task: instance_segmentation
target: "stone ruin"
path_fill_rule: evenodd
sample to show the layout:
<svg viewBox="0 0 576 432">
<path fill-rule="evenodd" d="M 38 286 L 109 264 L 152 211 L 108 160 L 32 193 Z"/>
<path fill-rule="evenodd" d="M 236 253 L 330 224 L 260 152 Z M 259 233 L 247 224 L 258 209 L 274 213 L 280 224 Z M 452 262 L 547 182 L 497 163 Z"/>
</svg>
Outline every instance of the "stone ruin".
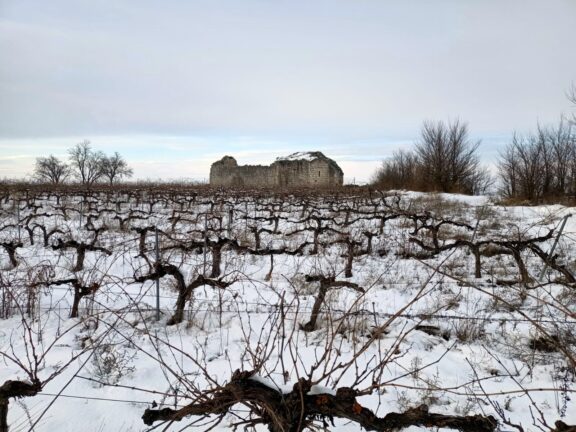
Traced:
<svg viewBox="0 0 576 432">
<path fill-rule="evenodd" d="M 341 186 L 343 182 L 343 172 L 336 162 L 320 152 L 298 152 L 285 157 L 277 158 L 275 162 L 268 166 L 258 165 L 245 165 L 239 166 L 234 158 L 230 156 L 225 156 L 220 160 L 212 164 L 210 171 L 210 186 L 256 187 L 269 188 L 277 187 L 284 188 L 311 187 L 328 187 Z"/>
</svg>

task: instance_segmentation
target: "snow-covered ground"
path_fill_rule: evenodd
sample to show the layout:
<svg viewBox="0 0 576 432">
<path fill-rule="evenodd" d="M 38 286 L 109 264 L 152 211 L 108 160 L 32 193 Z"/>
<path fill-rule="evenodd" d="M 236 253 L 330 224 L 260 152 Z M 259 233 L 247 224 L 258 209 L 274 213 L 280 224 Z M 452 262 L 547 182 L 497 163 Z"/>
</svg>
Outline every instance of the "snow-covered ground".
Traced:
<svg viewBox="0 0 576 432">
<path fill-rule="evenodd" d="M 576 272 L 576 216 L 568 219 L 555 251 L 556 261 L 567 273 L 545 266 L 541 257 L 521 242 L 543 237 L 532 244 L 548 254 L 564 217 L 575 210 L 561 206 L 503 207 L 486 198 L 456 195 L 400 193 L 396 196 L 301 196 L 197 195 L 159 191 L 65 196 L 11 194 L 0 203 L 0 244 L 17 243 L 15 267 L 11 264 L 6 246 L 0 249 L 0 382 L 37 378 L 45 384 L 38 395 L 10 400 L 8 419 L 11 431 L 153 431 L 141 421 L 145 408 L 183 407 L 203 392 L 227 383 L 235 370 L 256 371 L 255 379 L 287 393 L 302 376 L 312 380 L 311 394 L 332 394 L 340 387 L 352 387 L 363 393 L 356 400 L 380 416 L 427 404 L 432 412 L 457 415 L 494 415 L 503 430 L 512 430 L 505 420 L 531 431 L 560 419 L 569 424 L 576 423 L 575 383 L 576 291 L 566 274 Z M 176 278 L 163 273 L 157 297 L 155 228 L 158 232 L 160 262 L 176 267 L 188 285 L 202 275 L 229 285 L 221 288 L 200 284 L 186 300 L 183 322 L 168 326 L 178 296 Z M 322 276 L 346 283 L 328 290 L 313 332 L 301 328 L 309 321 L 321 282 L 307 281 L 306 276 Z M 201 431 L 215 418 L 189 417 L 154 430 L 179 431 L 189 424 Z M 247 406 L 236 405 L 215 430 L 226 430 L 249 416 Z M 87 252 L 83 269 L 77 269 L 77 248 L 52 248 L 72 240 L 102 249 Z M 224 244 L 220 275 L 212 277 L 214 243 L 225 238 L 236 240 L 238 245 Z M 90 293 L 80 300 L 79 316 L 70 319 L 74 281 Z M 469 246 L 446 248 L 458 240 L 480 245 L 480 277 L 475 277 L 475 256 Z M 357 431 L 361 426 L 338 418 L 329 431 Z M 139 251 L 142 228 L 147 228 L 143 256 Z M 520 264 L 525 266 L 529 278 L 520 282 Z M 344 274 L 352 252 L 351 277 Z M 160 304 L 160 321 L 156 321 L 156 301 Z M 54 230 L 44 245 L 44 234 Z M 514 258 L 517 247 L 521 264 Z"/>
</svg>

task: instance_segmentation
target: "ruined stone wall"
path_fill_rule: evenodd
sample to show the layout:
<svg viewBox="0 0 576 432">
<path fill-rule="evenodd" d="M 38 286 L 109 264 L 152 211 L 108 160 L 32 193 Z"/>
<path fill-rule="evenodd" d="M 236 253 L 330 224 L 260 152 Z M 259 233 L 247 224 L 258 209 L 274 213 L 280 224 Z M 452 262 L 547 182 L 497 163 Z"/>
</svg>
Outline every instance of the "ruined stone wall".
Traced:
<svg viewBox="0 0 576 432">
<path fill-rule="evenodd" d="M 270 166 L 252 165 L 243 165 L 236 168 L 233 181 L 232 186 L 261 187 L 267 187 L 275 185 L 276 181 L 276 174 Z"/>
<path fill-rule="evenodd" d="M 212 165 L 210 173 L 210 184 L 214 186 L 260 187 L 267 187 L 276 183 L 276 174 L 270 166 L 252 165 L 238 166 L 234 158 L 228 156 Z"/>
<path fill-rule="evenodd" d="M 295 161 L 278 161 L 271 165 L 277 170 L 278 181 L 278 185 L 284 187 L 312 186 L 323 187 L 333 186 L 342 184 L 342 176 L 329 162 L 322 160 L 313 160 L 311 161 L 301 160 Z"/>
<path fill-rule="evenodd" d="M 212 164 L 210 172 L 210 184 L 216 186 L 226 186 L 232 184 L 235 172 L 238 166 L 236 160 L 232 157 L 226 156 L 218 161 Z"/>
<path fill-rule="evenodd" d="M 326 187 L 342 185 L 343 181 L 343 173 L 336 163 L 320 153 L 314 153 L 319 154 L 321 158 L 310 160 L 278 160 L 269 166 L 255 165 L 238 166 L 234 158 L 227 156 L 212 165 L 210 173 L 210 185 L 217 186 L 260 187 Z"/>
</svg>

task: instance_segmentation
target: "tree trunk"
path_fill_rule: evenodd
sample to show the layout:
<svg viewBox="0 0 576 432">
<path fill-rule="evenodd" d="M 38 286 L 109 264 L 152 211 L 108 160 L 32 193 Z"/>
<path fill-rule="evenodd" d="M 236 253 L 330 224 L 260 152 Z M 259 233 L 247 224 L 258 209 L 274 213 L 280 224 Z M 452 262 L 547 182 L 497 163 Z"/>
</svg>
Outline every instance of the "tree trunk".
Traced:
<svg viewBox="0 0 576 432">
<path fill-rule="evenodd" d="M 479 279 L 480 277 L 481 279 L 481 264 L 480 251 L 478 246 L 476 246 L 470 248 L 475 258 L 475 278 Z"/>
<path fill-rule="evenodd" d="M 2 246 L 8 254 L 9 258 L 12 268 L 13 268 L 17 267 L 18 263 L 17 259 L 16 258 L 16 250 L 18 247 L 22 247 L 22 243 L 13 241 L 9 243 L 1 243 Z"/>
<path fill-rule="evenodd" d="M 260 230 L 259 232 L 258 228 L 254 228 L 253 233 L 254 231 L 255 240 L 255 244 L 254 248 L 255 250 L 259 250 L 260 248 Z"/>
<path fill-rule="evenodd" d="M 9 403 L 9 399 L 7 398 L 0 398 L 0 432 L 8 432 L 8 426 L 7 419 Z"/>
<path fill-rule="evenodd" d="M 27 226 L 25 228 L 29 236 L 29 238 L 31 245 L 34 245 L 34 229 Z"/>
<path fill-rule="evenodd" d="M 296 383 L 290 393 L 284 393 L 250 378 L 256 373 L 236 370 L 232 376 L 230 382 L 216 391 L 207 392 L 200 400 L 177 410 L 169 408 L 155 409 L 146 409 L 142 417 L 143 423 L 150 427 L 156 422 L 179 421 L 191 415 L 199 416 L 216 415 L 222 416 L 228 413 L 234 405 L 241 404 L 249 407 L 255 418 L 253 423 L 264 423 L 270 432 L 297 432 L 314 428 L 314 423 L 322 421 L 325 425 L 335 417 L 345 419 L 354 423 L 364 430 L 382 431 L 399 430 L 413 426 L 433 428 L 447 428 L 465 432 L 494 432 L 499 424 L 494 417 L 478 415 L 470 416 L 457 416 L 429 413 L 427 404 L 412 408 L 402 413 L 389 413 L 383 417 L 377 417 L 371 410 L 360 405 L 356 399 L 356 390 L 344 387 L 337 389 L 335 395 L 328 393 L 309 395 L 310 382 L 303 379 Z M 571 432 L 570 426 L 556 422 L 557 429 L 551 432 Z"/>
<path fill-rule="evenodd" d="M 77 249 L 77 257 L 76 264 L 72 271 L 77 272 L 83 270 L 84 265 L 85 253 L 86 249 L 81 244 Z"/>
<path fill-rule="evenodd" d="M 267 283 L 268 282 L 271 280 L 274 267 L 274 256 L 272 253 L 270 256 L 270 269 L 264 279 Z"/>
<path fill-rule="evenodd" d="M 222 250 L 223 244 L 215 244 L 212 248 L 212 268 L 210 278 L 216 278 L 220 276 L 221 272 L 220 265 L 221 267 Z"/>
<path fill-rule="evenodd" d="M 520 277 L 521 282 L 524 284 L 530 283 L 532 281 L 530 277 L 527 269 L 521 257 L 520 251 L 519 250 L 515 248 L 511 248 L 513 258 L 514 258 L 518 266 Z"/>
<path fill-rule="evenodd" d="M 313 240 L 314 246 L 311 252 L 310 251 L 310 255 L 314 255 L 318 254 L 318 250 L 319 240 L 318 241 L 319 235 L 319 230 L 314 230 L 314 235 Z"/>
<path fill-rule="evenodd" d="M 348 249 L 347 260 L 345 270 L 345 278 L 349 278 L 353 276 L 352 272 L 352 268 L 354 256 L 354 246 L 355 246 L 353 241 L 349 241 L 348 244 Z"/>
<path fill-rule="evenodd" d="M 9 256 L 10 262 L 13 268 L 17 267 L 18 263 L 18 262 L 15 255 L 16 250 L 12 247 L 8 247 L 10 248 L 6 248 L 6 250 Z"/>
<path fill-rule="evenodd" d="M 366 254 L 370 255 L 372 252 L 372 239 L 374 235 L 372 233 L 368 232 L 364 232 L 364 234 L 367 238 L 367 243 Z"/>
<path fill-rule="evenodd" d="M 79 305 L 81 300 L 83 296 L 80 293 L 80 289 L 76 287 L 74 287 L 74 293 L 73 302 L 70 315 L 70 318 L 76 318 L 78 317 Z"/>
<path fill-rule="evenodd" d="M 192 290 L 187 287 L 183 287 L 179 289 L 178 295 L 175 306 L 175 311 L 170 319 L 167 323 L 167 325 L 174 325 L 178 324 L 182 322 L 184 317 L 184 311 L 186 303 L 192 291 Z"/>
<path fill-rule="evenodd" d="M 328 285 L 322 280 L 320 284 L 320 289 L 314 303 L 309 321 L 300 328 L 304 331 L 309 332 L 316 330 L 316 325 L 317 319 L 319 315 L 320 309 L 325 299 L 326 294 L 328 289 Z"/>
<path fill-rule="evenodd" d="M 145 257 L 146 253 L 146 238 L 147 230 L 143 230 L 138 233 L 140 234 L 139 241 L 139 256 Z"/>
</svg>

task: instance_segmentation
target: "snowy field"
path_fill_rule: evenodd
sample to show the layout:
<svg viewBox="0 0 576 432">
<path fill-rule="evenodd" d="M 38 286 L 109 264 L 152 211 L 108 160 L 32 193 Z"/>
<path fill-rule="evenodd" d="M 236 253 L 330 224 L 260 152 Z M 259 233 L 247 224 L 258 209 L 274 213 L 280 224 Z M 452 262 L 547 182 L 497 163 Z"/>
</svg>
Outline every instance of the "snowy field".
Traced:
<svg viewBox="0 0 576 432">
<path fill-rule="evenodd" d="M 562 234 L 558 235 L 563 220 L 574 210 L 560 206 L 504 207 L 482 197 L 404 193 L 385 195 L 372 192 L 284 195 L 174 190 L 167 189 L 88 192 L 3 191 L 0 207 L 0 387 L 9 380 L 25 381 L 27 394 L 7 399 L 10 431 L 156 431 L 250 429 L 279 431 L 283 420 L 295 430 L 356 431 L 375 426 L 390 412 L 432 418 L 495 419 L 492 430 L 561 430 L 555 421 L 576 425 L 575 371 L 576 367 L 576 217 L 568 218 Z M 430 431 L 443 424 L 423 420 L 397 426 Z M 558 238 L 553 256 L 549 253 Z"/>
</svg>

